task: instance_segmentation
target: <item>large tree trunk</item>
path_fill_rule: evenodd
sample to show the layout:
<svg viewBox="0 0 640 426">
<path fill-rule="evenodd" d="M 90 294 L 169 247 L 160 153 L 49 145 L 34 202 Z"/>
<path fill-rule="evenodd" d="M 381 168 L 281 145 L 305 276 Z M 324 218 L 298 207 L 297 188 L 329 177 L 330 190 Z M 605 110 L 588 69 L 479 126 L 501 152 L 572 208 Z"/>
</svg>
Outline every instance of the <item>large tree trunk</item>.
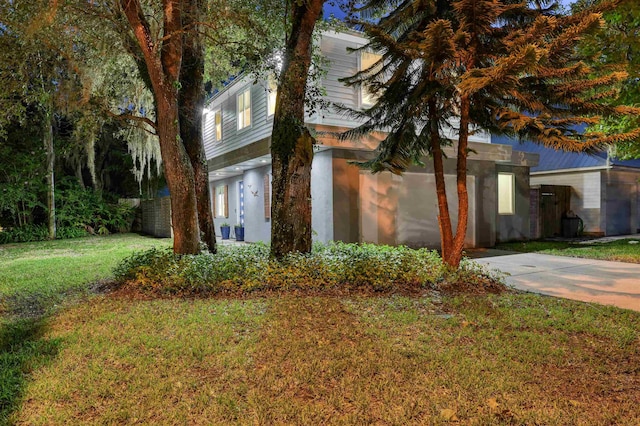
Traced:
<svg viewBox="0 0 640 426">
<path fill-rule="evenodd" d="M 272 187 L 271 255 L 279 259 L 291 252 L 310 252 L 312 245 L 311 210 L 311 167 L 313 156 L 313 138 L 304 125 L 304 103 L 308 73 L 311 61 L 312 35 L 315 25 L 321 14 L 324 0 L 308 0 L 303 2 L 292 2 L 292 26 L 290 36 L 287 41 L 283 68 L 278 89 L 271 146 L 272 162 Z"/>
<path fill-rule="evenodd" d="M 180 126 L 181 138 L 191 162 L 194 172 L 199 228 L 210 252 L 216 253 L 216 238 L 210 199 L 210 192 L 208 174 L 208 168 L 203 144 L 202 121 L 205 98 L 204 83 L 204 59 L 205 51 L 201 36 L 197 29 L 197 23 L 202 21 L 200 17 L 203 6 L 201 0 L 192 0 L 190 4 L 190 8 L 186 10 L 183 25 L 192 30 L 185 34 L 184 39 L 182 63 L 180 78 L 181 87 L 179 101 Z"/>
<path fill-rule="evenodd" d="M 467 172 L 469 109 L 469 100 L 467 96 L 461 98 L 461 113 L 456 170 L 456 176 L 458 203 L 458 214 L 456 230 L 454 235 L 449 209 L 444 176 L 444 157 L 441 146 L 438 126 L 434 124 L 431 128 L 431 145 L 433 157 L 434 171 L 439 212 L 438 218 L 441 240 L 442 259 L 448 265 L 455 268 L 459 266 L 462 256 L 467 228 L 468 216 L 468 195 L 466 183 Z M 430 102 L 430 111 L 435 111 L 435 102 Z M 433 112 L 432 114 L 432 123 L 438 123 Z"/>
<path fill-rule="evenodd" d="M 56 237 L 56 224 L 55 201 L 55 182 L 54 175 L 55 157 L 53 133 L 53 115 L 52 108 L 47 104 L 44 116 L 44 146 L 46 154 L 47 169 L 46 173 L 47 189 L 47 204 L 48 234 L 48 238 L 53 241 Z"/>
<path fill-rule="evenodd" d="M 467 177 L 467 163 L 468 153 L 469 115 L 470 101 L 468 96 L 461 97 L 461 106 L 460 125 L 458 139 L 458 146 L 456 172 L 457 180 L 458 210 L 458 215 L 456 233 L 451 250 L 445 260 L 446 263 L 457 268 L 461 262 L 468 222 L 468 195 L 466 179 Z"/>
<path fill-rule="evenodd" d="M 456 168 L 456 186 L 458 197 L 458 217 L 455 234 L 454 235 L 449 209 L 449 205 L 444 177 L 444 158 L 437 122 L 436 114 L 431 112 L 431 151 L 433 155 L 433 168 L 436 181 L 436 191 L 438 202 L 438 225 L 440 229 L 440 244 L 442 251 L 442 261 L 453 268 L 458 268 L 462 259 L 462 252 L 464 248 L 464 240 L 467 233 L 467 220 L 469 216 L 469 196 L 467 192 L 467 152 L 469 132 L 469 98 L 465 96 L 461 100 L 460 128 L 458 138 L 458 148 Z M 434 111 L 436 106 L 435 102 L 429 102 L 429 111 Z"/>
<path fill-rule="evenodd" d="M 182 10 L 185 2 L 174 0 L 163 0 L 163 29 L 164 37 L 158 41 L 154 39 L 139 0 L 120 0 L 120 3 L 142 52 L 152 86 L 156 107 L 157 128 L 165 176 L 171 197 L 172 221 L 174 237 L 174 252 L 178 254 L 196 254 L 199 250 L 199 232 L 193 167 L 184 146 L 180 140 L 180 132 L 178 106 L 179 79 L 183 50 L 182 32 Z"/>
<path fill-rule="evenodd" d="M 443 261 L 447 262 L 448 255 L 451 251 L 453 247 L 453 233 L 448 205 L 444 175 L 444 167 L 443 156 L 438 125 L 435 116 L 435 102 L 430 102 L 430 114 L 432 117 L 429 124 L 431 126 L 430 135 L 430 141 L 434 167 L 434 175 L 436 183 L 436 191 L 439 213 L 437 218 L 440 232 L 441 248 Z"/>
<path fill-rule="evenodd" d="M 199 252 L 199 229 L 197 217 L 197 206 L 194 175 L 190 160 L 183 145 L 179 140 L 177 93 L 175 93 L 175 97 L 165 96 L 174 102 L 156 101 L 158 132 L 165 176 L 171 199 L 171 216 L 174 238 L 174 252 L 180 254 L 195 254 Z"/>
</svg>

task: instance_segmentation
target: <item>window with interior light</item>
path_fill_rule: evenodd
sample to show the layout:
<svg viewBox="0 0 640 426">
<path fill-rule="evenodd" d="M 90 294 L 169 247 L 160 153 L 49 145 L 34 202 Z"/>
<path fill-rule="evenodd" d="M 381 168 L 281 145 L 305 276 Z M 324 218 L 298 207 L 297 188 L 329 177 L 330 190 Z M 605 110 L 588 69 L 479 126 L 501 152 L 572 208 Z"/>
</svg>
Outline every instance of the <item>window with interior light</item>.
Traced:
<svg viewBox="0 0 640 426">
<path fill-rule="evenodd" d="M 498 173 L 498 213 L 501 215 L 511 215 L 515 214 L 515 175 L 512 173 Z"/>
<path fill-rule="evenodd" d="M 217 110 L 215 111 L 214 112 L 214 126 L 215 140 L 217 141 L 221 141 L 222 139 L 222 119 L 221 110 Z"/>
<path fill-rule="evenodd" d="M 274 76 L 270 76 L 268 80 L 267 106 L 267 116 L 272 116 L 275 112 L 277 92 L 277 82 Z"/>
<path fill-rule="evenodd" d="M 228 218 L 228 189 L 227 185 L 220 185 L 215 187 L 214 209 L 216 218 Z"/>
<path fill-rule="evenodd" d="M 243 91 L 237 95 L 237 116 L 238 130 L 251 126 L 251 97 L 250 88 L 248 88 Z"/>
<path fill-rule="evenodd" d="M 361 51 L 360 62 L 360 71 L 366 70 L 373 66 L 382 58 L 382 55 L 370 52 L 365 51 Z M 361 106 L 366 107 L 372 106 L 377 101 L 376 96 L 369 91 L 368 88 L 363 85 L 361 88 Z"/>
</svg>

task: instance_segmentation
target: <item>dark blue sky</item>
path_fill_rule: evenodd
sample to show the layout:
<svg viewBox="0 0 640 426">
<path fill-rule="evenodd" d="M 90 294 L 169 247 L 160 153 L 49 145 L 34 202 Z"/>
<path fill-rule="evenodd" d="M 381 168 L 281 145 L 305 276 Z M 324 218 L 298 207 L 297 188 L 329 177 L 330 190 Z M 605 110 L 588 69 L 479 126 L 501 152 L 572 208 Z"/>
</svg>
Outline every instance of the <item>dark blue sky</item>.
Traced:
<svg viewBox="0 0 640 426">
<path fill-rule="evenodd" d="M 327 4 L 324 5 L 324 10 L 323 10 L 325 18 L 327 18 L 332 14 L 336 17 L 340 19 L 341 19 L 345 16 L 344 12 L 341 11 L 338 6 L 327 3 Z M 557 0 L 563 5 L 567 6 L 573 3 L 576 0 Z"/>
</svg>

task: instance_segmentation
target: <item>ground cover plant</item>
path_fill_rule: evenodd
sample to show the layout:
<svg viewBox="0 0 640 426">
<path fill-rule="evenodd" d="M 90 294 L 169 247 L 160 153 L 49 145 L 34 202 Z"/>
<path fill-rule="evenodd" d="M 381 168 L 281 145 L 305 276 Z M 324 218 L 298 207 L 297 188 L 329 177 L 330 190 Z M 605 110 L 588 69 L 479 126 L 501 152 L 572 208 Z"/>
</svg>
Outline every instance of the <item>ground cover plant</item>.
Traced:
<svg viewBox="0 0 640 426">
<path fill-rule="evenodd" d="M 464 261 L 459 270 L 453 270 L 444 264 L 436 251 L 424 249 L 416 250 L 401 246 L 397 247 L 335 242 L 327 244 L 316 244 L 311 253 L 292 253 L 277 261 L 270 257 L 268 245 L 260 244 L 233 246 L 221 246 L 216 254 L 202 253 L 195 255 L 176 255 L 172 251 L 153 249 L 136 253 L 119 264 L 115 271 L 115 279 L 129 291 L 160 295 L 172 294 L 191 295 L 209 295 L 219 293 L 246 293 L 258 291 L 302 291 L 373 292 L 418 291 L 426 289 L 461 287 L 482 292 L 504 290 L 497 275 L 470 261 Z"/>
<path fill-rule="evenodd" d="M 640 263 L 640 239 L 621 239 L 608 242 L 587 241 L 579 242 L 555 241 L 535 241 L 523 242 L 503 243 L 496 246 L 497 249 L 508 250 L 520 252 L 533 252 L 564 256 L 634 263 Z"/>
<path fill-rule="evenodd" d="M 99 256 L 103 250 L 119 274 L 135 270 L 133 281 L 118 291 L 93 295 L 38 318 L 22 318 L 9 308 L 0 314 L 0 424 L 449 424 L 609 424 L 632 425 L 640 423 L 637 401 L 640 397 L 640 313 L 536 295 L 511 292 L 478 295 L 454 294 L 441 286 L 455 280 L 441 270 L 407 268 L 414 260 L 437 266 L 435 253 L 347 245 L 316 247 L 315 255 L 297 259 L 300 267 L 284 262 L 283 277 L 276 279 L 276 265 L 260 257 L 269 250 L 260 246 L 221 247 L 221 258 L 212 267 L 210 256 L 166 256 L 163 249 L 148 251 L 148 247 L 171 245 L 165 241 L 131 236 L 116 236 L 127 249 L 107 248 L 116 241 L 96 237 L 78 252 L 58 242 L 4 246 L 1 260 L 31 262 L 66 253 L 64 267 L 48 266 L 51 275 L 62 275 L 58 289 L 76 288 L 78 275 L 66 272 L 87 267 L 82 257 Z M 388 291 L 381 281 L 374 287 L 384 261 L 389 265 L 386 277 L 398 283 L 425 272 L 436 281 L 409 293 Z M 370 283 L 341 292 L 313 277 L 312 271 L 330 271 L 343 280 L 348 274 L 337 266 L 352 265 L 351 279 L 370 279 Z M 243 287 L 257 280 L 234 281 L 260 267 L 275 287 Z M 471 265 L 455 278 L 483 283 L 490 278 Z M 234 291 L 210 292 L 202 283 L 226 282 Z M 166 272 L 183 283 L 175 287 L 170 280 L 152 282 Z M 308 285 L 296 281 L 310 276 L 314 291 L 303 291 Z M 40 287 L 17 279 L 14 285 L 24 289 Z M 152 275 L 154 263 L 161 267 L 159 276 Z M 143 250 L 121 262 L 135 248 Z M 227 274 L 226 281 L 209 279 Z M 370 276 L 360 270 L 366 266 L 372 271 Z M 192 297 L 208 293 L 216 297 Z"/>
</svg>

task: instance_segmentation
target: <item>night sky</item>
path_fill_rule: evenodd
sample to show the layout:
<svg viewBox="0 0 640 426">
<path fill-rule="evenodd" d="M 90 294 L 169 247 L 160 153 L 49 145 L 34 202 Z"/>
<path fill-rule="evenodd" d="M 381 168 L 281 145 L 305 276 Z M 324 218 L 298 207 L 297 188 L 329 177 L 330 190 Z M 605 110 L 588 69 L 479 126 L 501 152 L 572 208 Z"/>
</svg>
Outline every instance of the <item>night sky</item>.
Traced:
<svg viewBox="0 0 640 426">
<path fill-rule="evenodd" d="M 337 18 L 341 19 L 345 16 L 344 12 L 341 11 L 338 6 L 327 3 L 327 4 L 324 5 L 324 17 L 327 18 L 332 14 Z M 573 3 L 576 0 L 557 0 L 563 5 L 567 6 Z"/>
</svg>

